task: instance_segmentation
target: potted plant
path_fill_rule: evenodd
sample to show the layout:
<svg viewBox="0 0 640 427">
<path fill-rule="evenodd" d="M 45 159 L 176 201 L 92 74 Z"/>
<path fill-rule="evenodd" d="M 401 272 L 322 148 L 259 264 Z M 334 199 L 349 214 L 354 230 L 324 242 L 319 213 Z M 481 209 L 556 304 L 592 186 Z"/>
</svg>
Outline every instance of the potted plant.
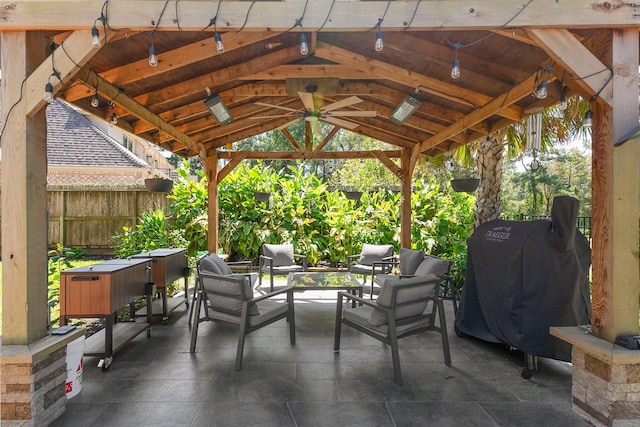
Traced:
<svg viewBox="0 0 640 427">
<path fill-rule="evenodd" d="M 148 190 L 152 192 L 163 192 L 167 193 L 172 191 L 173 185 L 173 181 L 169 177 L 158 170 L 150 170 L 148 176 L 145 180 L 145 185 Z"/>
</svg>

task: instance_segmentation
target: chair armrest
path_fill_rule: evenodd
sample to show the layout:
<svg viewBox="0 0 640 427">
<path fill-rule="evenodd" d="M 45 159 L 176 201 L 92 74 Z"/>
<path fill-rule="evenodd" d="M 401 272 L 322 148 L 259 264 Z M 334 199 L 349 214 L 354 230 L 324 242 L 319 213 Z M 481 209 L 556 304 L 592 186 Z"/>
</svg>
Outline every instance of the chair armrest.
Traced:
<svg viewBox="0 0 640 427">
<path fill-rule="evenodd" d="M 271 292 L 253 298 L 248 302 L 258 302 L 272 297 L 275 296 L 286 293 L 293 292 L 293 290 L 291 287 L 287 287 Z"/>
<path fill-rule="evenodd" d="M 349 293 L 344 291 L 339 291 L 338 293 L 338 297 L 356 301 L 364 305 L 370 306 L 373 307 L 378 307 L 384 309 L 384 307 L 379 306 L 376 302 L 369 299 L 365 299 L 355 295 Z"/>
<path fill-rule="evenodd" d="M 307 257 L 306 255 L 298 254 L 294 254 L 294 258 L 298 258 L 302 261 L 303 265 L 303 270 L 305 271 L 307 270 L 308 260 L 307 262 Z"/>
<path fill-rule="evenodd" d="M 361 255 L 357 254 L 359 255 L 353 255 L 347 256 L 347 270 L 349 270 L 351 266 L 353 260 L 355 259 L 359 259 Z"/>
<path fill-rule="evenodd" d="M 269 268 L 272 269 L 273 267 L 273 258 L 268 256 L 262 255 L 260 255 L 259 258 L 259 267 L 258 265 L 259 270 L 260 270 L 268 264 Z"/>
</svg>

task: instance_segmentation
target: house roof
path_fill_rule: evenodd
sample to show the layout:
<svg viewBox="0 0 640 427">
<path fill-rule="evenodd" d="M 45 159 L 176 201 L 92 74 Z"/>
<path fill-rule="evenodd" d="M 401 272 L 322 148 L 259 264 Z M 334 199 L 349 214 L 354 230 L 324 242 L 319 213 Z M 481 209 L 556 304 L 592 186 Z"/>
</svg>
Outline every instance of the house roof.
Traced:
<svg viewBox="0 0 640 427">
<path fill-rule="evenodd" d="M 46 115 L 47 121 L 47 149 L 48 165 L 53 166 L 81 166 L 93 168 L 97 167 L 148 168 L 147 163 L 137 157 L 115 140 L 104 133 L 93 123 L 62 100 L 57 100 L 47 107 Z"/>
</svg>

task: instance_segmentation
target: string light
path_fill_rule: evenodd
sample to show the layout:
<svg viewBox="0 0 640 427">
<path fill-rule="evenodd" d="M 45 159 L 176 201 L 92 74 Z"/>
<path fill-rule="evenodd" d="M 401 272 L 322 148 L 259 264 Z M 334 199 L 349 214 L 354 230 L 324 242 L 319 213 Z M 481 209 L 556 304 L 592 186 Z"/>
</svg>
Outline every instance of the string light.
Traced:
<svg viewBox="0 0 640 427">
<path fill-rule="evenodd" d="M 456 79 L 460 77 L 461 73 L 460 67 L 460 63 L 458 57 L 458 50 L 460 46 L 461 45 L 457 44 L 455 46 L 455 55 L 450 75 L 452 79 Z"/>
<path fill-rule="evenodd" d="M 547 97 L 548 93 L 548 85 L 546 80 L 543 80 L 538 86 L 535 92 L 535 97 L 539 99 L 544 99 Z"/>
<path fill-rule="evenodd" d="M 593 113 L 590 106 L 589 105 L 589 110 L 585 113 L 583 125 L 585 126 L 583 127 L 591 127 L 592 125 L 593 117 Z"/>
<path fill-rule="evenodd" d="M 61 78 L 59 72 L 53 68 L 52 73 L 49 77 L 49 81 L 45 84 L 45 88 L 43 98 L 47 103 L 51 103 L 54 101 L 53 90 L 53 86 L 51 82 L 51 77 L 55 77 L 59 80 L 61 80 Z"/>
<path fill-rule="evenodd" d="M 96 95 L 95 93 L 93 97 L 92 98 L 91 102 L 91 106 L 95 108 L 99 107 L 99 99 L 96 90 Z"/>
<path fill-rule="evenodd" d="M 305 56 L 309 54 L 309 49 L 306 37 L 304 33 L 305 32 L 302 32 L 300 38 L 300 51 L 301 55 Z"/>
<path fill-rule="evenodd" d="M 92 40 L 92 45 L 97 49 L 101 47 L 102 43 L 99 30 L 96 26 L 99 20 L 105 28 L 107 23 L 106 13 L 105 13 L 108 9 L 108 4 L 109 0 L 105 0 L 105 2 L 103 3 L 100 15 L 94 22 L 94 24 L 91 30 Z"/>
<path fill-rule="evenodd" d="M 568 106 L 568 102 L 566 94 L 566 87 L 564 83 L 562 83 L 561 88 L 560 102 L 559 106 L 560 110 L 566 110 Z"/>
<path fill-rule="evenodd" d="M 375 45 L 374 47 L 376 52 L 381 52 L 384 48 L 383 35 L 378 23 L 378 28 Z"/>
<path fill-rule="evenodd" d="M 214 34 L 214 38 L 216 43 L 216 48 L 218 53 L 223 53 L 224 51 L 224 46 L 222 42 L 220 34 L 216 31 Z"/>
<path fill-rule="evenodd" d="M 156 54 L 156 50 L 153 42 L 153 40 L 149 49 L 149 65 L 155 68 L 158 64 L 157 56 Z"/>
<path fill-rule="evenodd" d="M 115 106 L 113 102 L 112 103 L 111 101 L 110 106 L 112 110 L 112 113 L 109 120 L 112 125 L 116 125 L 118 121 L 117 115 L 115 111 Z"/>
</svg>

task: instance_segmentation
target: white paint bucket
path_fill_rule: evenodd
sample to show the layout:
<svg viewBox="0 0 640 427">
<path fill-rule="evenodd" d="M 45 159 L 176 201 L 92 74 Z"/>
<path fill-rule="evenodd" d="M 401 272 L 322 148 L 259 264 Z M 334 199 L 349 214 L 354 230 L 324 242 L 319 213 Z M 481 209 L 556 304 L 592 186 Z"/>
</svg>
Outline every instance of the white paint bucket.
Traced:
<svg viewBox="0 0 640 427">
<path fill-rule="evenodd" d="M 65 385 L 65 391 L 67 399 L 71 398 L 78 394 L 81 390 L 83 365 L 83 357 L 85 346 L 85 337 L 83 336 L 67 344 L 66 362 L 67 374 Z"/>
</svg>

